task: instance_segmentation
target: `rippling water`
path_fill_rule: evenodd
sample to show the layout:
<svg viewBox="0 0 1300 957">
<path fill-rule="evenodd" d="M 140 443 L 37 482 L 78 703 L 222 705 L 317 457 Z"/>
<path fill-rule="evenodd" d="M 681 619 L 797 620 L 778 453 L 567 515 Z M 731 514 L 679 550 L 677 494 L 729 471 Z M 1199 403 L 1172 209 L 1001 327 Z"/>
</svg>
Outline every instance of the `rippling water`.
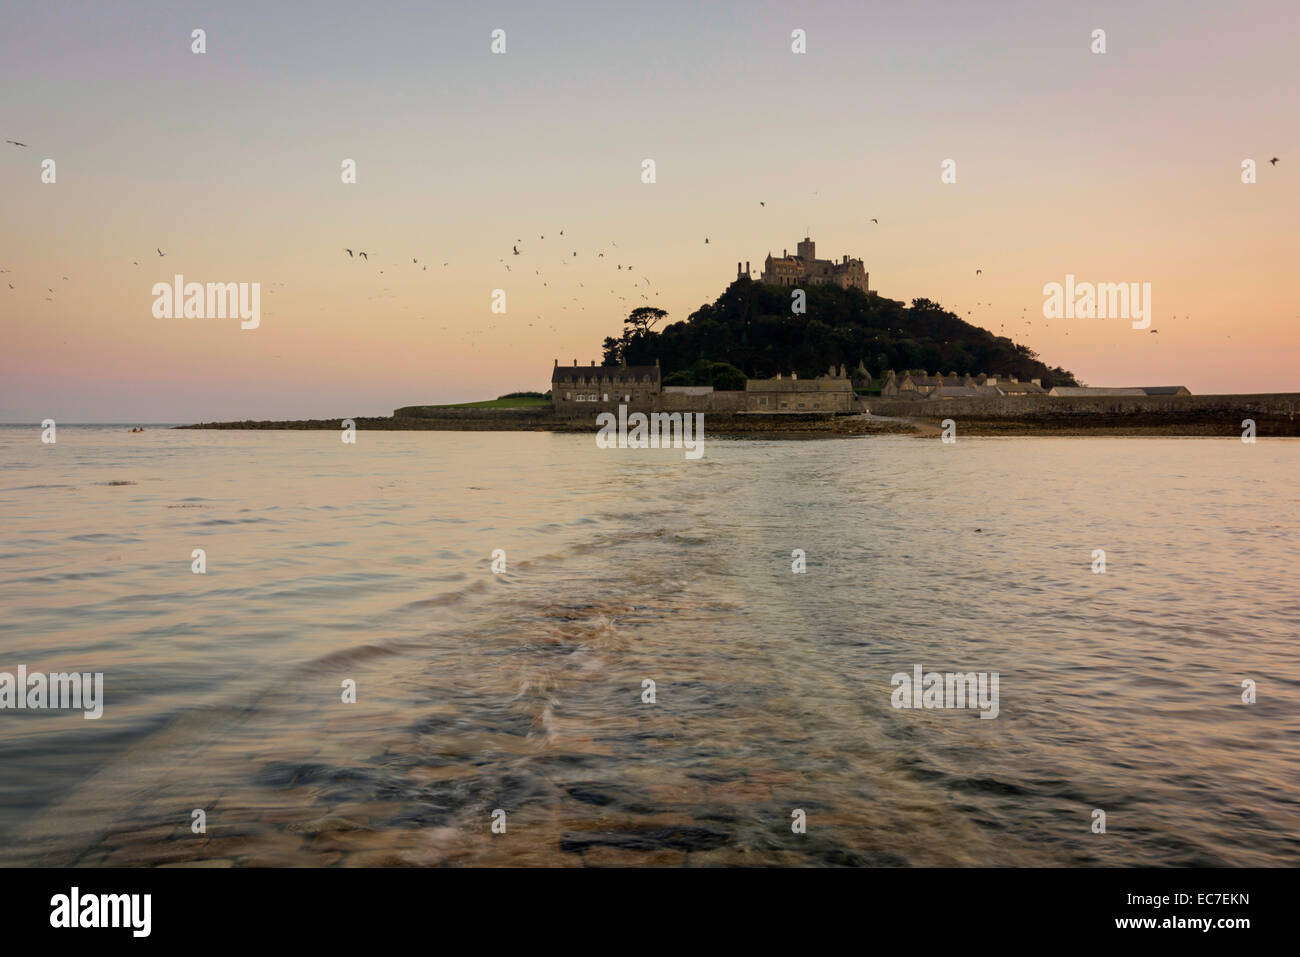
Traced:
<svg viewBox="0 0 1300 957">
<path fill-rule="evenodd" d="M 1300 442 L 1195 439 L 962 439 L 955 446 L 909 437 L 816 441 L 709 441 L 699 462 L 678 451 L 597 450 L 590 435 L 362 432 L 350 447 L 333 432 L 207 432 L 61 426 L 52 447 L 32 427 L 0 429 L 0 670 L 104 672 L 104 717 L 64 711 L 0 711 L 0 864 L 213 864 L 1295 865 L 1300 862 L 1300 668 L 1296 654 Z M 920 664 L 925 670 L 999 672 L 1000 714 L 892 708 L 890 676 Z M 207 574 L 191 573 L 193 549 L 206 550 Z M 792 574 L 792 550 L 806 550 L 807 573 Z M 1107 833 L 1092 834 L 1093 809 L 1107 812 Z M 191 833 L 192 810 L 205 810 L 207 833 Z M 1244 678 L 1257 681 L 1258 701 L 1241 702 Z M 1095 548 L 1106 550 L 1107 573 L 1091 572 Z M 506 573 L 491 572 L 493 550 L 506 551 Z M 356 681 L 357 703 L 341 702 L 344 680 Z M 807 833 L 791 832 L 794 810 L 806 812 Z M 655 703 L 642 702 L 644 679 L 655 681 Z M 496 810 L 505 811 L 506 833 L 491 831 Z"/>
</svg>

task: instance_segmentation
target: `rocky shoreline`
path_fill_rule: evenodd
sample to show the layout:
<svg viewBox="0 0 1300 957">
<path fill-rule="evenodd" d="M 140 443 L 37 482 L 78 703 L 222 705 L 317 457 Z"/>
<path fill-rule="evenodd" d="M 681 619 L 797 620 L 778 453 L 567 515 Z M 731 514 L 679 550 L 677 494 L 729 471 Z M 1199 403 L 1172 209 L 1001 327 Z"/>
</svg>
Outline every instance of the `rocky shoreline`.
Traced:
<svg viewBox="0 0 1300 957">
<path fill-rule="evenodd" d="M 939 432 L 944 420 L 953 419 L 961 436 L 1096 435 L 1127 436 L 1242 437 L 1246 419 L 1254 422 L 1259 437 L 1300 437 L 1300 393 L 1261 395 L 1153 397 L 1142 399 L 1060 399 L 1039 397 L 991 402 L 980 400 L 922 401 L 864 400 L 862 412 L 704 413 L 708 434 L 721 437 L 809 438 L 883 434 L 931 436 Z M 595 433 L 595 416 L 561 416 L 546 408 L 445 408 L 408 405 L 385 417 L 356 417 L 351 420 L 359 431 L 518 431 Z M 298 420 L 249 420 L 177 426 L 186 429 L 286 430 L 342 430 L 343 418 Z"/>
<path fill-rule="evenodd" d="M 811 437 L 874 434 L 912 434 L 925 428 L 900 419 L 882 418 L 859 414 L 799 413 L 773 414 L 751 413 L 734 414 L 708 413 L 706 419 L 708 434 L 715 436 Z M 533 410 L 483 409 L 479 410 L 447 410 L 445 414 L 397 415 L 386 417 L 357 417 L 352 420 L 358 431 L 524 431 L 586 433 L 594 434 L 597 429 L 593 418 L 572 418 Z M 342 430 L 344 419 L 312 419 L 308 420 L 256 420 L 204 423 L 176 427 L 183 429 L 285 430 Z"/>
</svg>

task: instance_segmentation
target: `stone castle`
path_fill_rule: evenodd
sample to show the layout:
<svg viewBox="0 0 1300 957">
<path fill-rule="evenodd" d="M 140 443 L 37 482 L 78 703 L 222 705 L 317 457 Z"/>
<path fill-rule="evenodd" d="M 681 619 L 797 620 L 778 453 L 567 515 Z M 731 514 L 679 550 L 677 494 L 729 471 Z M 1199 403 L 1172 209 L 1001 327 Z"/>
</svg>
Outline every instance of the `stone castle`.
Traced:
<svg viewBox="0 0 1300 957">
<path fill-rule="evenodd" d="M 835 285 L 845 289 L 852 287 L 869 292 L 869 276 L 861 259 L 853 259 L 845 255 L 840 262 L 815 258 L 815 242 L 806 236 L 797 246 L 796 255 L 791 257 L 785 249 L 781 258 L 775 258 L 769 253 L 766 257 L 760 279 L 762 283 L 794 287 L 807 284 L 814 285 Z M 744 268 L 738 263 L 738 278 L 748 278 L 750 273 L 749 264 L 745 263 Z"/>
</svg>

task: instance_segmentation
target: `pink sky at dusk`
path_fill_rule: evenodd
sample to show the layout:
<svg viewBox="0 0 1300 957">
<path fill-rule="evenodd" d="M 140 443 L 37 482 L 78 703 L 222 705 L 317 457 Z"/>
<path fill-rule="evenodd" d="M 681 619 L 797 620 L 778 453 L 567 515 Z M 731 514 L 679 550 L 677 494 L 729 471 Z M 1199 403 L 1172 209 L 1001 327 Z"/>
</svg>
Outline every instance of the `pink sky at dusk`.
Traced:
<svg viewBox="0 0 1300 957">
<path fill-rule="evenodd" d="M 649 302 L 681 320 L 726 288 L 740 259 L 755 267 L 811 232 L 821 257 L 863 257 L 874 290 L 892 299 L 932 298 L 973 323 L 1010 336 L 1093 385 L 1184 384 L 1197 393 L 1300 391 L 1300 284 L 1295 263 L 1300 215 L 1296 6 L 1286 3 L 1128 5 L 950 4 L 681 4 L 620 10 L 604 4 L 500 4 L 449 11 L 411 2 L 381 9 L 331 2 L 291 14 L 251 5 L 30 6 L 10 13 L 0 43 L 0 137 L 29 144 L 0 149 L 0 421 L 185 421 L 387 414 L 398 405 L 472 400 L 548 387 L 552 359 L 591 361 L 631 308 Z M 1071 273 L 1081 281 L 1152 283 L 1156 336 L 1117 320 L 1044 320 L 1042 287 Z M 190 282 L 261 282 L 261 326 L 241 331 L 238 320 L 155 319 L 151 287 L 179 272 Z M 507 54 L 490 53 L 492 29 L 507 31 Z M 207 53 L 190 53 L 193 28 L 207 30 Z M 1107 30 L 1107 53 L 1089 52 L 1093 29 Z M 794 28 L 807 30 L 808 53 L 790 52 Z M 940 183 L 940 163 L 956 160 L 957 184 Z M 1241 183 L 1241 162 L 1256 159 L 1258 183 Z M 357 161 L 357 184 L 340 182 L 344 158 Z M 640 182 L 642 159 L 656 160 L 657 183 Z M 507 314 L 491 314 L 491 292 L 506 290 Z M 57 183 L 41 183 L 43 159 L 57 161 Z"/>
</svg>

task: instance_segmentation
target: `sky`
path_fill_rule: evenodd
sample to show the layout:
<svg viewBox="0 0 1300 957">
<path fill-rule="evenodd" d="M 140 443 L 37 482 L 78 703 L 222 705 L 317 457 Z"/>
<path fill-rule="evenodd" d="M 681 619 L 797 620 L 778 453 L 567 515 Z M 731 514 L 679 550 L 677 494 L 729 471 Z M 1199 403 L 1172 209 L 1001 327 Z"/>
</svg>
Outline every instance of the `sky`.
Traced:
<svg viewBox="0 0 1300 957">
<path fill-rule="evenodd" d="M 1293 2 L 1146 2 L 472 3 L 0 2 L 0 140 L 0 174 L 0 422 L 169 422 L 386 415 L 401 405 L 470 401 L 548 387 L 553 361 L 590 363 L 634 306 L 657 305 L 675 322 L 720 295 L 744 260 L 755 268 L 810 234 L 822 258 L 862 257 L 874 291 L 893 299 L 932 298 L 975 324 L 1012 337 L 1094 386 L 1181 384 L 1198 393 L 1300 391 L 1300 123 L 1300 60 L 1294 54 L 1300 7 Z M 1151 283 L 1155 335 L 1117 320 L 1043 318 L 1044 284 L 1082 281 Z M 155 318 L 153 285 L 180 274 L 189 282 L 261 283 L 260 326 L 243 330 L 238 319 Z M 1257 182 L 1241 182 L 1245 159 L 1257 161 Z M 205 30 L 206 53 L 192 53 L 193 30 Z M 492 53 L 492 31 L 505 31 L 505 54 Z M 806 53 L 792 52 L 792 31 L 805 31 Z M 505 314 L 491 312 L 496 289 L 505 290 Z M 342 182 L 346 159 L 356 161 L 356 183 Z M 645 159 L 655 160 L 655 183 L 642 182 Z M 956 183 L 940 178 L 946 159 L 955 161 Z M 1105 30 L 1106 52 L 1092 53 L 1096 29 Z M 44 160 L 54 160 L 55 182 L 42 182 Z"/>
</svg>

